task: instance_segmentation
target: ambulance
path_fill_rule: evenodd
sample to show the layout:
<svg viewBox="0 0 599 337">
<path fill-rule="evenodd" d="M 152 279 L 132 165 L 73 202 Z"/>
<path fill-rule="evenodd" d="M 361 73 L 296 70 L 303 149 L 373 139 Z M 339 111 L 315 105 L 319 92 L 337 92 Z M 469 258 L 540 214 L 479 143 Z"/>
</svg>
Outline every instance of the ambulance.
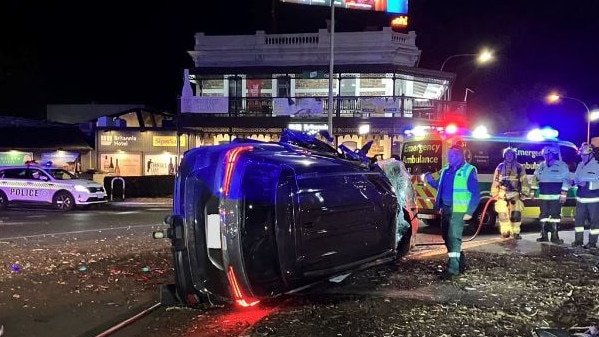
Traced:
<svg viewBox="0 0 599 337">
<path fill-rule="evenodd" d="M 440 214 L 433 208 L 437 190 L 425 183 L 423 179 L 423 174 L 430 171 L 436 179 L 442 167 L 447 164 L 447 151 L 454 144 L 461 141 L 465 147 L 466 160 L 477 168 L 481 194 L 481 200 L 470 223 L 477 225 L 482 221 L 484 227 L 496 226 L 497 217 L 490 191 L 494 170 L 503 159 L 502 152 L 507 147 L 517 148 L 517 159 L 523 166 L 530 180 L 539 163 L 544 160 L 541 151 L 545 146 L 553 146 L 560 149 L 560 158 L 566 162 L 573 177 L 579 158 L 576 145 L 570 142 L 557 139 L 557 132 L 551 129 L 537 130 L 532 130 L 526 135 L 512 135 L 490 136 L 486 133 L 481 134 L 460 132 L 450 128 L 436 127 L 422 127 L 405 132 L 407 133 L 401 148 L 401 158 L 412 177 L 412 182 L 415 191 L 418 210 L 417 217 L 430 225 L 438 225 L 440 221 Z M 537 220 L 540 212 L 538 198 L 523 200 L 526 209 L 522 212 L 523 223 Z M 575 190 L 571 189 L 568 193 L 568 198 L 562 209 L 562 218 L 573 220 L 575 206 Z"/>
</svg>

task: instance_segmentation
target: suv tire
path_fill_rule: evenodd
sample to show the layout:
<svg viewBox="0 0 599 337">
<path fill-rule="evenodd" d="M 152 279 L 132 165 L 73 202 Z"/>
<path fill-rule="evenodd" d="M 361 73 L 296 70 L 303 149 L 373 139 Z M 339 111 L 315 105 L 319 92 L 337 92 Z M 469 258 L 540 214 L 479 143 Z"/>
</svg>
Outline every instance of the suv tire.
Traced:
<svg viewBox="0 0 599 337">
<path fill-rule="evenodd" d="M 65 191 L 59 191 L 54 195 L 53 200 L 53 205 L 55 209 L 62 211 L 69 211 L 73 209 L 75 205 L 75 201 L 73 197 L 69 192 Z"/>
</svg>

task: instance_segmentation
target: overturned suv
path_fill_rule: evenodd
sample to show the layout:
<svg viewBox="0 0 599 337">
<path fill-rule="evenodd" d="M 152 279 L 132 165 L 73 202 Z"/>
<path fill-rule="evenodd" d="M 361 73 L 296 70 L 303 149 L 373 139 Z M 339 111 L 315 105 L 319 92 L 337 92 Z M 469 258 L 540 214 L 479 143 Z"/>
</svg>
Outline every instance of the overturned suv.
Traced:
<svg viewBox="0 0 599 337">
<path fill-rule="evenodd" d="M 207 301 L 250 306 L 263 299 L 295 291 L 320 281 L 342 278 L 353 271 L 395 260 L 409 250 L 418 225 L 407 204 L 405 191 L 398 191 L 381 168 L 367 159 L 365 149 L 354 151 L 342 146 L 337 150 L 316 136 L 285 130 L 279 143 L 238 139 L 229 144 L 196 148 L 185 153 L 175 181 L 173 213 L 165 219 L 168 229 L 154 233 L 154 238 L 168 237 L 171 241 L 176 276 L 174 285 L 168 287 L 177 300 L 191 306 Z M 407 177 L 405 186 L 411 186 Z"/>
<path fill-rule="evenodd" d="M 80 179 L 64 169 L 44 166 L 44 165 L 28 165 L 0 167 L 0 210 L 14 204 L 34 204 L 51 205 L 56 209 L 64 211 L 72 210 L 77 206 L 84 206 L 107 203 L 107 195 L 103 186 L 93 181 Z"/>
</svg>

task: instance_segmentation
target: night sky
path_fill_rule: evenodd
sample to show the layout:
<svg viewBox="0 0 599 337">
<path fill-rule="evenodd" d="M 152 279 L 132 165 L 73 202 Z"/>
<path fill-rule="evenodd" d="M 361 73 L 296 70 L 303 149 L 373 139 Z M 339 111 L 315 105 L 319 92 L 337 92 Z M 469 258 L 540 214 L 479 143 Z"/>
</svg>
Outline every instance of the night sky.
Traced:
<svg viewBox="0 0 599 337">
<path fill-rule="evenodd" d="M 0 114 L 43 119 L 46 104 L 97 103 L 142 104 L 175 112 L 176 98 L 180 92 L 182 69 L 193 67 L 192 61 L 185 51 L 193 49 L 194 32 L 210 34 L 252 34 L 257 30 L 282 33 L 314 32 L 325 27 L 330 13 L 328 8 L 286 4 L 270 0 L 224 1 L 170 1 L 160 5 L 134 1 L 108 2 L 63 1 L 43 2 L 35 6 L 31 2 L 6 0 L 0 5 L 4 18 L 0 22 Z M 466 87 L 474 90 L 467 96 L 473 119 L 490 122 L 498 131 L 522 129 L 534 124 L 559 126 L 561 137 L 578 143 L 586 137 L 585 107 L 574 100 L 564 100 L 561 104 L 549 106 L 541 99 L 552 89 L 560 90 L 562 94 L 582 100 L 592 109 L 599 106 L 599 86 L 595 84 L 599 74 L 599 21 L 597 17 L 599 0 L 581 0 L 572 2 L 531 0 L 410 0 L 410 29 L 417 33 L 417 45 L 422 51 L 420 67 L 437 70 L 449 55 L 478 52 L 483 46 L 496 50 L 497 60 L 492 65 L 476 66 L 471 58 L 455 58 L 446 65 L 445 70 L 458 73 L 452 99 L 462 101 Z M 336 14 L 336 30 L 349 31 L 389 25 L 391 16 L 387 14 L 337 9 Z M 275 7 L 275 21 L 270 14 L 273 2 Z M 593 124 L 593 134 L 599 134 L 599 127 Z"/>
</svg>

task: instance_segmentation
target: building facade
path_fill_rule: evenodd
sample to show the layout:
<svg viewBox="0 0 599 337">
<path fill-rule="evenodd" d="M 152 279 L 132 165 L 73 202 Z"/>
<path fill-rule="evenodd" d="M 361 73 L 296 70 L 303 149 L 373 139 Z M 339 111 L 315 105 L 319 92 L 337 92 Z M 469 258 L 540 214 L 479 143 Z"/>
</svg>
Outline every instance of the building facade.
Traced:
<svg viewBox="0 0 599 337">
<path fill-rule="evenodd" d="M 328 129 L 330 120 L 335 143 L 358 149 L 370 140 L 374 142 L 368 155 L 386 158 L 399 151 L 405 129 L 418 125 L 441 125 L 453 116 L 465 116 L 466 108 L 464 102 L 451 102 L 449 94 L 455 74 L 417 67 L 422 52 L 416 47 L 416 33 L 397 33 L 386 27 L 379 31 L 335 32 L 335 45 L 331 54 L 330 33 L 324 29 L 312 34 L 266 34 L 260 31 L 253 35 L 213 36 L 196 33 L 194 50 L 189 51 L 195 66 L 184 71 L 182 92 L 178 100 L 179 110 L 174 117 L 134 108 L 119 113 L 98 118 L 95 127 L 95 146 L 88 160 L 83 161 L 83 169 L 94 169 L 101 180 L 105 176 L 137 176 L 174 174 L 181 155 L 190 148 L 229 142 L 237 136 L 276 142 L 285 127 L 307 131 Z M 332 53 L 334 62 L 331 70 L 330 58 Z"/>
<path fill-rule="evenodd" d="M 466 113 L 465 102 L 451 102 L 448 97 L 455 74 L 418 68 L 421 51 L 416 47 L 416 33 L 396 33 L 388 26 L 379 31 L 347 32 L 335 32 L 333 52 L 330 45 L 331 34 L 324 28 L 313 34 L 280 34 L 272 35 L 259 31 L 254 35 L 224 36 L 207 36 L 202 33 L 195 34 L 195 49 L 189 52 L 196 66 L 184 72 L 184 84 L 179 103 L 179 132 L 191 136 L 199 146 L 231 141 L 233 137 L 246 137 L 276 141 L 284 128 L 307 130 L 327 129 L 330 122 L 336 143 L 356 148 L 371 140 L 375 140 L 369 155 L 387 157 L 397 151 L 405 129 L 420 124 L 433 125 Z M 330 55 L 335 60 L 331 69 Z"/>
</svg>

